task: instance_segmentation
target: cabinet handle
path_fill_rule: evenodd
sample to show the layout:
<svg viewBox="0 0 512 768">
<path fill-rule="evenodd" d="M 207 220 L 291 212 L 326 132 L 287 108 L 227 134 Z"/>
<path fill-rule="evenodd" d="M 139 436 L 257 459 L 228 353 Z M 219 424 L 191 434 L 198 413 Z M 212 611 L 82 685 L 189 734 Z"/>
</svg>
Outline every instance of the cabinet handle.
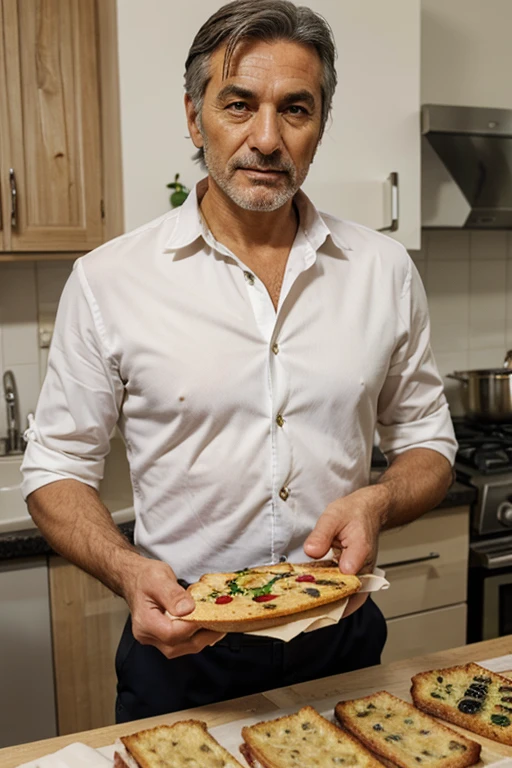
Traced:
<svg viewBox="0 0 512 768">
<path fill-rule="evenodd" d="M 380 565 L 379 563 L 378 567 L 384 569 L 388 569 L 392 567 L 398 567 L 425 562 L 437 559 L 440 557 L 440 554 L 436 552 L 431 552 L 429 555 L 417 558 L 409 559 L 410 560 L 392 562 Z"/>
<path fill-rule="evenodd" d="M 16 179 L 14 169 L 11 168 L 9 171 L 9 175 L 11 196 L 11 225 L 13 229 L 16 229 L 18 225 L 17 214 L 17 190 Z"/>
<path fill-rule="evenodd" d="M 393 172 L 389 175 L 388 179 L 391 185 L 391 224 L 378 230 L 381 232 L 396 232 L 399 228 L 399 177 L 398 172 Z"/>
</svg>

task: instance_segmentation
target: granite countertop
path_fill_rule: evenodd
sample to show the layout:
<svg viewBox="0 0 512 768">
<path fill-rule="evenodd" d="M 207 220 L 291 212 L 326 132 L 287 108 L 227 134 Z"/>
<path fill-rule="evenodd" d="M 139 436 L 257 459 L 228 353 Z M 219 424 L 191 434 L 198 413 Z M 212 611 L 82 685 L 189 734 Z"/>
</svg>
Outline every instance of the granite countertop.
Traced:
<svg viewBox="0 0 512 768">
<path fill-rule="evenodd" d="M 37 529 L 31 529 L 0 534 L 0 561 L 33 556 L 53 554 L 53 550 Z M 438 508 L 456 507 L 471 504 L 476 495 L 476 490 L 455 481 L 444 500 L 439 504 Z M 118 524 L 119 529 L 133 544 L 134 521 Z"/>
</svg>

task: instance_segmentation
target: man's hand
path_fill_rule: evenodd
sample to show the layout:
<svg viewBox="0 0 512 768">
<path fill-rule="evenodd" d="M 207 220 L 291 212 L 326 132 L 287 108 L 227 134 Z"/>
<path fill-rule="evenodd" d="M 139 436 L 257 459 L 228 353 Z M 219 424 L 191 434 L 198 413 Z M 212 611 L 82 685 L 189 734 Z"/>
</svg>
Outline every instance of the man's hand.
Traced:
<svg viewBox="0 0 512 768">
<path fill-rule="evenodd" d="M 388 511 L 388 491 L 381 485 L 362 488 L 345 497 L 336 500 L 329 505 L 320 517 L 304 545 L 304 552 L 310 557 L 317 559 L 324 557 L 331 548 L 340 552 L 339 565 L 341 573 L 354 574 L 371 573 L 374 568 L 378 551 L 378 537 Z M 366 601 L 368 593 L 351 597 L 343 618 L 354 612 Z"/>
<path fill-rule="evenodd" d="M 172 619 L 165 615 L 166 611 L 173 616 L 185 616 L 194 610 L 195 602 L 179 584 L 173 571 L 169 566 L 161 562 L 140 557 L 140 561 L 124 582 L 123 594 L 129 605 L 132 616 L 132 629 L 135 639 L 143 645 L 153 645 L 169 659 L 188 654 L 197 653 L 207 646 L 213 645 L 225 635 L 216 632 L 196 628 L 188 622 Z"/>
</svg>

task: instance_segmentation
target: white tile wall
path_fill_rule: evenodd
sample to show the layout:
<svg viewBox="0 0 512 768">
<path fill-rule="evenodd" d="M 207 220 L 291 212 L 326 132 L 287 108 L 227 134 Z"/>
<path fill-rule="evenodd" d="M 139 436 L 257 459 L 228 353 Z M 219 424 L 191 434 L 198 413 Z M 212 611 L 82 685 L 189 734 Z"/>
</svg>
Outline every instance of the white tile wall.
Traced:
<svg viewBox="0 0 512 768">
<path fill-rule="evenodd" d="M 463 413 L 460 397 L 460 385 L 455 381 L 446 378 L 446 374 L 459 370 L 501 366 L 507 349 L 512 346 L 512 232 L 498 231 L 494 232 L 451 230 L 422 231 L 422 250 L 411 254 L 419 270 L 425 285 L 430 309 L 433 348 L 438 366 L 444 378 L 447 396 L 453 415 Z"/>
<path fill-rule="evenodd" d="M 0 438 L 6 434 L 6 409 L 4 403 L 1 378 L 6 370 L 12 370 L 15 376 L 18 390 L 21 425 L 25 426 L 28 413 L 34 411 L 46 365 L 46 357 L 43 350 L 39 349 L 39 325 L 42 320 L 47 327 L 51 327 L 62 288 L 71 270 L 72 262 L 41 262 L 37 264 L 30 262 L 0 264 Z"/>
<path fill-rule="evenodd" d="M 423 230 L 421 251 L 411 253 L 426 287 L 431 317 L 432 343 L 437 362 L 445 381 L 447 395 L 453 415 L 462 413 L 458 383 L 445 377 L 455 370 L 501 366 L 507 348 L 512 348 L 512 232 L 453 231 L 449 230 L 428 231 Z M 0 264 L 0 373 L 12 369 L 18 382 L 21 416 L 24 424 L 28 413 L 35 408 L 37 397 L 46 366 L 46 350 L 39 350 L 38 331 L 40 325 L 51 329 L 61 291 L 72 267 L 72 262 L 50 262 Z M 5 435 L 6 423 L 5 408 L 0 397 L 0 436 Z"/>
</svg>

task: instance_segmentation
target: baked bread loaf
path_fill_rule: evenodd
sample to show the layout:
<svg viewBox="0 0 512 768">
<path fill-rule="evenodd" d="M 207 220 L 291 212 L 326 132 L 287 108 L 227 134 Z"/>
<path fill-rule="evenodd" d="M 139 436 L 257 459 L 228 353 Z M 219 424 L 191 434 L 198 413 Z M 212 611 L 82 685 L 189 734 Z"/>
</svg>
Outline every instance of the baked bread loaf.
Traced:
<svg viewBox="0 0 512 768">
<path fill-rule="evenodd" d="M 115 753 L 114 768 L 160 768 L 165 765 L 174 768 L 224 768 L 242 768 L 241 764 L 208 733 L 206 724 L 201 721 L 189 720 L 178 722 L 172 725 L 163 725 L 137 732 L 120 739 L 124 747 Z"/>
<path fill-rule="evenodd" d="M 358 591 L 362 584 L 356 576 L 342 574 L 337 567 L 317 567 L 313 564 L 299 564 L 281 563 L 274 566 L 264 566 L 234 572 L 207 574 L 187 589 L 197 604 L 193 612 L 181 618 L 204 628 L 222 632 L 242 632 L 277 626 L 288 622 L 298 614 L 321 605 L 337 602 Z"/>
<path fill-rule="evenodd" d="M 240 748 L 242 753 L 251 767 L 276 768 L 331 768 L 335 766 L 344 766 L 352 768 L 382 768 L 382 764 L 355 739 L 317 713 L 315 709 L 307 705 L 294 714 L 242 728 L 244 743 Z"/>
<path fill-rule="evenodd" d="M 413 676 L 411 694 L 414 702 L 417 707 L 429 713 L 493 740 L 512 746 L 512 680 L 488 670 L 474 663 L 431 671 Z"/>
<path fill-rule="evenodd" d="M 363 698 L 338 703 L 335 708 L 335 714 L 340 723 L 362 742 L 367 747 L 380 756 L 403 768 L 464 768 L 478 762 L 480 754 L 480 745 L 465 738 L 417 709 L 410 704 L 384 691 L 380 691 Z"/>
</svg>

